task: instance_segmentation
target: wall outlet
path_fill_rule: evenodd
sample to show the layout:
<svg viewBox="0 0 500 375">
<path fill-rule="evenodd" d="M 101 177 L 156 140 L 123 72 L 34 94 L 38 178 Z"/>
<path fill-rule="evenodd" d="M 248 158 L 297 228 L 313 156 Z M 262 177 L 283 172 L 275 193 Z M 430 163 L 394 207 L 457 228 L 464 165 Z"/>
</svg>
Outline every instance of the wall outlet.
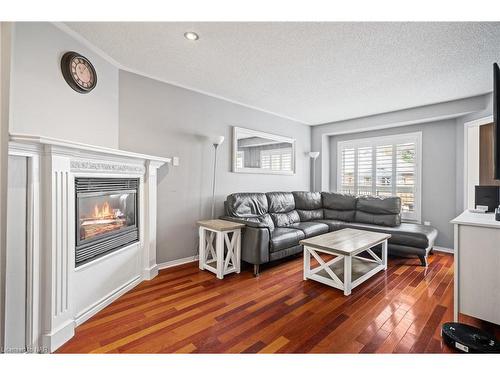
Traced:
<svg viewBox="0 0 500 375">
<path fill-rule="evenodd" d="M 179 157 L 174 156 L 172 159 L 172 165 L 175 166 L 179 166 L 180 163 L 179 158 Z"/>
<path fill-rule="evenodd" d="M 429 226 L 431 225 L 431 222 L 429 221 L 424 221 L 424 225 Z"/>
</svg>

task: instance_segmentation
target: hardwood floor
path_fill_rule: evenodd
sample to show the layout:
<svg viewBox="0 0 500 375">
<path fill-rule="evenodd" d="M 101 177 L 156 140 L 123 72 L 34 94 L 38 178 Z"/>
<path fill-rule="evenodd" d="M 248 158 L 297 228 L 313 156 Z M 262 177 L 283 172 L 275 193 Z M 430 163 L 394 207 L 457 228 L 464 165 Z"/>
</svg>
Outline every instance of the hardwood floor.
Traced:
<svg viewBox="0 0 500 375">
<path fill-rule="evenodd" d="M 428 269 L 420 267 L 417 259 L 389 258 L 389 269 L 376 275 L 353 290 L 353 294 L 345 298 L 342 292 L 314 281 L 302 281 L 302 258 L 298 257 L 269 267 L 263 267 L 260 277 L 254 278 L 249 268 L 218 281 L 212 273 L 199 270 L 196 262 L 164 270 L 154 279 L 141 284 L 77 328 L 75 336 L 57 352 L 62 353 L 326 353 L 446 353 L 450 350 L 440 342 L 440 324 L 453 319 L 453 256 L 437 252 L 431 256 Z"/>
</svg>

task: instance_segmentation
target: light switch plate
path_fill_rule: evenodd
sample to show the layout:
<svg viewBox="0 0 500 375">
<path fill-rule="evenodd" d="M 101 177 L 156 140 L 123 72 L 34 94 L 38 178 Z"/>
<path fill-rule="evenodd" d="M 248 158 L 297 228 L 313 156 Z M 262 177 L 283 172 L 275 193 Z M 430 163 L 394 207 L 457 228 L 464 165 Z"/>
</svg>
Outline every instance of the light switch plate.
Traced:
<svg viewBox="0 0 500 375">
<path fill-rule="evenodd" d="M 179 166 L 180 163 L 179 158 L 180 157 L 175 157 L 175 155 L 172 159 L 172 165 L 175 166 Z"/>
</svg>

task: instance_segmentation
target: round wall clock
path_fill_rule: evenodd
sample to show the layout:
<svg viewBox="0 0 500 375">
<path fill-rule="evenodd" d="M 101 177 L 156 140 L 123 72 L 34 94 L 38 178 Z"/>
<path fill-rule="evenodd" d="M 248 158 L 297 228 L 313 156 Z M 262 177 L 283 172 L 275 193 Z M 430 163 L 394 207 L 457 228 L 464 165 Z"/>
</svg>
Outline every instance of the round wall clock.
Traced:
<svg viewBox="0 0 500 375">
<path fill-rule="evenodd" d="M 97 83 L 97 77 L 95 69 L 89 60 L 85 57 L 75 52 L 70 51 L 64 54 L 61 60 L 61 68 L 63 76 L 69 86 L 79 93 L 87 93 L 93 90 Z"/>
</svg>

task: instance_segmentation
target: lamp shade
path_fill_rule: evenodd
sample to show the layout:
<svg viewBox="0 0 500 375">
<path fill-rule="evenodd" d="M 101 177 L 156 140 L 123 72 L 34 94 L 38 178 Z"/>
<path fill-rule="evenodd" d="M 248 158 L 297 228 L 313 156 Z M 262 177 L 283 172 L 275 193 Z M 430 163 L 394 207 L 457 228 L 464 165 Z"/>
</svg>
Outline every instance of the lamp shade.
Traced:
<svg viewBox="0 0 500 375">
<path fill-rule="evenodd" d="M 318 157 L 320 154 L 320 152 L 309 152 L 309 157 L 313 159 L 319 158 Z"/>
<path fill-rule="evenodd" d="M 225 137 L 223 136 L 216 136 L 212 138 L 212 144 L 216 146 L 217 146 L 221 145 L 224 141 Z"/>
</svg>

